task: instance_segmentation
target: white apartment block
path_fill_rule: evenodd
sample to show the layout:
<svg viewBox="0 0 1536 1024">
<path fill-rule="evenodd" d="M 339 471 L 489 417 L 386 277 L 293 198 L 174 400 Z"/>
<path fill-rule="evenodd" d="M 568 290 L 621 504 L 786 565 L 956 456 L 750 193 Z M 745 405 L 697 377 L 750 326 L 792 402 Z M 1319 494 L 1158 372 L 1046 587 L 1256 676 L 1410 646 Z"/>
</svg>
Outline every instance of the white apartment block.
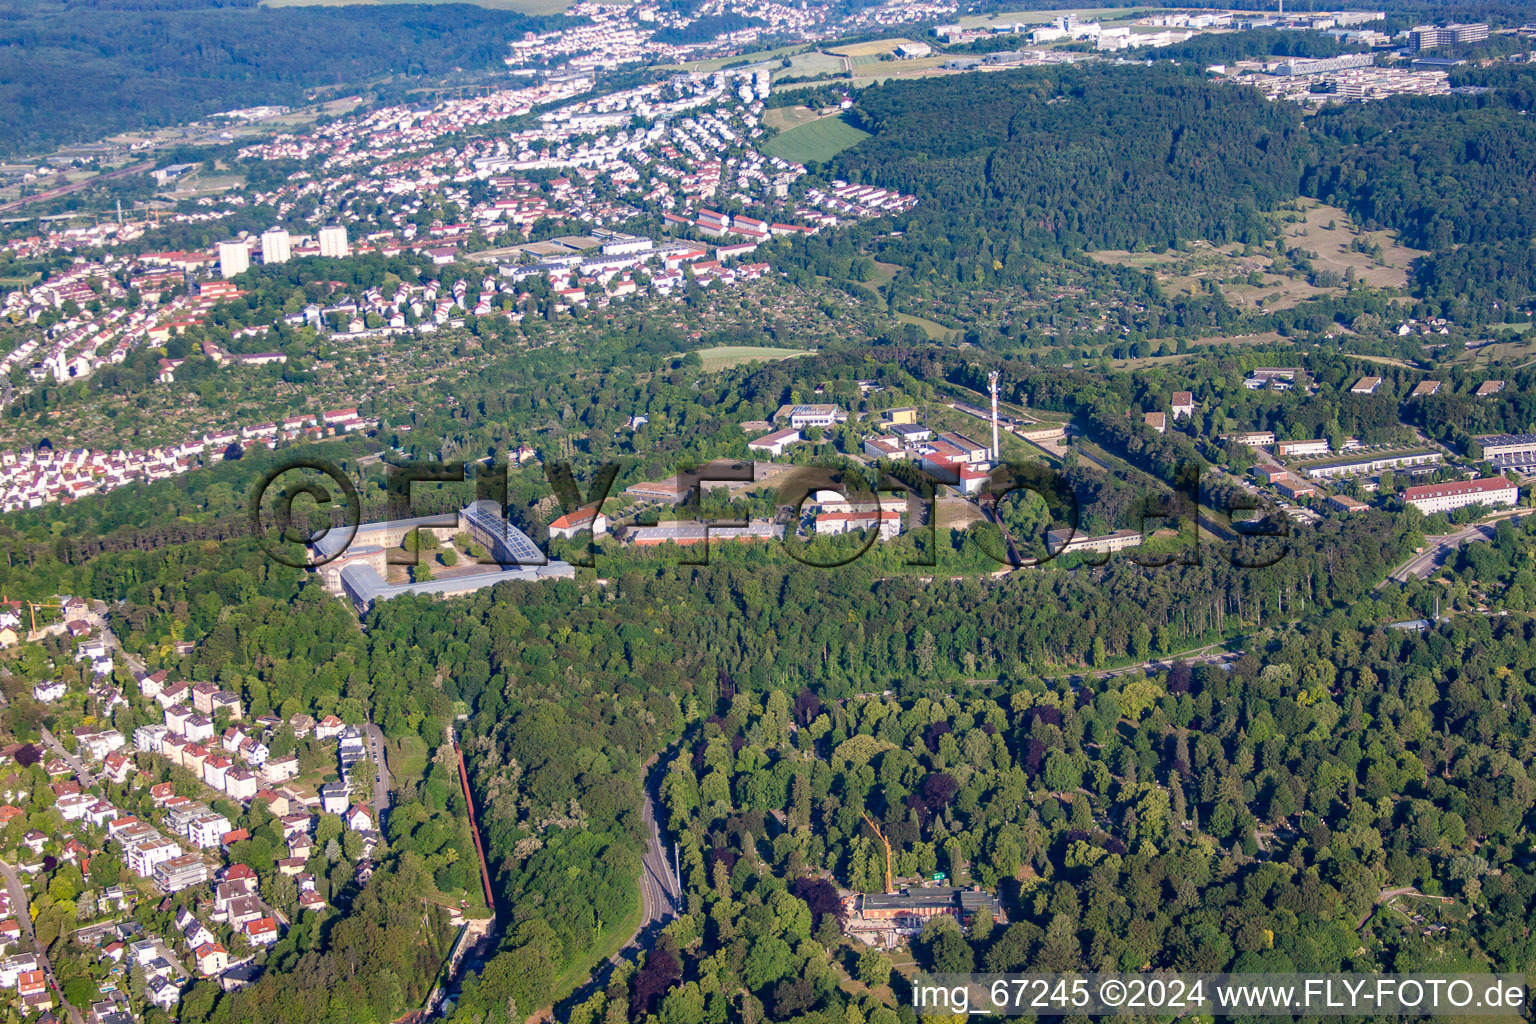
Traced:
<svg viewBox="0 0 1536 1024">
<path fill-rule="evenodd" d="M 242 241 L 221 242 L 218 247 L 220 276 L 227 279 L 249 270 L 250 251 L 246 243 Z"/>
<path fill-rule="evenodd" d="M 1426 515 L 1453 510 L 1474 504 L 1514 506 L 1518 501 L 1518 487 L 1502 477 L 1492 477 L 1425 485 L 1407 488 L 1404 492 L 1404 501 Z"/>
<path fill-rule="evenodd" d="M 127 848 L 126 857 L 128 867 L 141 877 L 147 878 L 152 877 L 155 867 L 179 856 L 184 852 L 179 844 L 172 840 L 157 835 Z"/>
<path fill-rule="evenodd" d="M 346 228 L 341 225 L 329 225 L 321 228 L 318 234 L 319 248 L 321 257 L 330 258 L 342 258 L 348 255 L 348 240 Z"/>
<path fill-rule="evenodd" d="M 261 241 L 263 262 L 267 264 L 275 264 L 287 262 L 291 257 L 291 241 L 288 232 L 280 227 L 273 227 L 262 234 Z"/>
</svg>

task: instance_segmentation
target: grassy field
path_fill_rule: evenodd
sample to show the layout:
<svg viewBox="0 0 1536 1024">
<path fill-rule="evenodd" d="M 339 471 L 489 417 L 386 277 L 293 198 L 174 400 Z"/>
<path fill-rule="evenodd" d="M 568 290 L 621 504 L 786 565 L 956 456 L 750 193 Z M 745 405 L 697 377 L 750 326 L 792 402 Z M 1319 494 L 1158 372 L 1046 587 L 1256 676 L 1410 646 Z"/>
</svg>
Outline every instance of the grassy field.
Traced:
<svg viewBox="0 0 1536 1024">
<path fill-rule="evenodd" d="M 415 782 L 425 775 L 428 763 L 428 750 L 425 742 L 413 734 L 390 742 L 385 755 L 392 776 L 396 782 Z"/>
<path fill-rule="evenodd" d="M 815 110 L 804 106 L 769 108 L 764 111 L 763 122 L 765 126 L 781 132 L 818 119 L 822 115 Z"/>
<path fill-rule="evenodd" d="M 713 348 L 698 350 L 705 372 L 715 372 L 755 362 L 768 362 L 800 357 L 809 354 L 806 351 L 786 348 L 738 346 L 720 346 Z"/>
<path fill-rule="evenodd" d="M 1344 294 L 1345 286 L 1319 287 L 1304 277 L 1275 272 L 1273 254 L 1259 249 L 1246 254 L 1237 243 L 1219 247 L 1205 241 L 1194 241 L 1181 250 L 1159 253 L 1104 250 L 1091 254 L 1096 261 L 1150 270 L 1171 295 L 1196 295 L 1206 281 L 1216 281 L 1227 300 L 1238 306 L 1284 309 L 1319 296 Z M 1296 249 L 1307 255 L 1315 271 L 1332 271 L 1342 280 L 1352 271 L 1355 278 L 1376 288 L 1406 288 L 1413 260 L 1423 254 L 1397 244 L 1388 232 L 1362 232 L 1352 229 L 1346 212 L 1336 207 L 1303 201 L 1270 215 L 1287 249 Z M 1380 247 L 1379 257 L 1353 248 L 1357 241 Z"/>
<path fill-rule="evenodd" d="M 769 140 L 762 148 L 765 155 L 778 157 L 796 163 L 809 163 L 823 161 L 869 137 L 867 133 L 853 126 L 839 117 L 826 117 L 797 126 Z"/>
<path fill-rule="evenodd" d="M 757 51 L 736 55 L 697 60 L 680 64 L 654 65 L 659 70 L 680 70 L 696 73 L 705 73 L 715 71 L 729 64 L 735 65 L 744 61 L 750 63 L 799 55 L 809 50 L 803 43 L 769 50 Z"/>
<path fill-rule="evenodd" d="M 788 67 L 777 67 L 772 69 L 772 76 L 776 78 L 799 77 L 818 75 L 834 75 L 850 69 L 845 58 L 828 53 L 812 50 L 792 56 Z"/>
<path fill-rule="evenodd" d="M 904 38 L 874 40 L 828 48 L 826 52 L 851 58 L 875 58 L 895 51 L 897 47 L 910 44 L 912 40 Z"/>
<path fill-rule="evenodd" d="M 1343 209 L 1318 203 L 1307 208 L 1303 222 L 1286 225 L 1285 236 L 1291 244 L 1318 255 L 1312 260 L 1314 266 L 1333 270 L 1342 275 L 1351 267 L 1357 278 L 1372 286 L 1398 288 L 1406 286 L 1412 261 L 1425 253 L 1397 244 L 1390 231 L 1356 232 L 1351 228 L 1348 215 Z M 1382 254 L 1380 260 L 1350 248 L 1358 238 L 1381 246 Z"/>
<path fill-rule="evenodd" d="M 953 340 L 953 336 L 957 333 L 932 320 L 905 313 L 897 312 L 894 317 L 903 323 L 917 326 L 926 332 L 931 340 L 941 342 L 947 342 Z"/>
<path fill-rule="evenodd" d="M 940 53 L 933 56 L 909 60 L 881 61 L 873 57 L 847 58 L 854 67 L 850 70 L 854 77 L 850 79 L 838 79 L 838 83 L 856 89 L 894 79 L 916 79 L 966 73 L 942 68 L 942 64 L 951 59 L 948 55 Z M 783 89 L 787 90 L 813 87 L 828 83 L 822 82 L 775 84 L 775 90 Z"/>
</svg>

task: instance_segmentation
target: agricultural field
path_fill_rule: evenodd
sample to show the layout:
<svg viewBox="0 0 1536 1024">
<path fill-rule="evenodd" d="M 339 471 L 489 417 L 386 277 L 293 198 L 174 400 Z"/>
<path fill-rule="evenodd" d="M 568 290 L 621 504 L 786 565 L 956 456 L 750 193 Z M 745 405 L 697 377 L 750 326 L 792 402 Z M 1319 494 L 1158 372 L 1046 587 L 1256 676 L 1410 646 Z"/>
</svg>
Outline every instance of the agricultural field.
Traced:
<svg viewBox="0 0 1536 1024">
<path fill-rule="evenodd" d="M 810 354 L 803 350 L 775 347 L 729 346 L 720 346 L 712 348 L 698 350 L 705 372 L 715 372 L 755 362 L 768 362 L 794 358 Z"/>
<path fill-rule="evenodd" d="M 799 125 L 774 137 L 761 147 L 765 155 L 803 164 L 824 161 L 869 137 L 869 134 L 853 126 L 838 116 L 830 116 Z"/>
<path fill-rule="evenodd" d="M 848 60 L 844 57 L 816 50 L 811 50 L 790 56 L 788 67 L 773 68 L 772 78 L 823 76 L 836 75 L 849 70 Z"/>
</svg>

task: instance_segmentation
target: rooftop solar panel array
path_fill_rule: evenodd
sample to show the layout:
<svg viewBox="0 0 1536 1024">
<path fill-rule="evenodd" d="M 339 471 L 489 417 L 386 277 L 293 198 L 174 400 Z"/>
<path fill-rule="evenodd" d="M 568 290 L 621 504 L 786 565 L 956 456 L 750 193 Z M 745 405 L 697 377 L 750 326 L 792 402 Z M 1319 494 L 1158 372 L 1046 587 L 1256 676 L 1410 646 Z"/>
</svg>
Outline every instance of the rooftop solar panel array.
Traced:
<svg viewBox="0 0 1536 1024">
<path fill-rule="evenodd" d="M 494 538 L 492 556 L 499 565 L 545 565 L 548 559 L 525 534 L 486 505 L 478 503 L 465 510 L 465 516 L 472 525 L 478 527 L 486 536 Z"/>
</svg>

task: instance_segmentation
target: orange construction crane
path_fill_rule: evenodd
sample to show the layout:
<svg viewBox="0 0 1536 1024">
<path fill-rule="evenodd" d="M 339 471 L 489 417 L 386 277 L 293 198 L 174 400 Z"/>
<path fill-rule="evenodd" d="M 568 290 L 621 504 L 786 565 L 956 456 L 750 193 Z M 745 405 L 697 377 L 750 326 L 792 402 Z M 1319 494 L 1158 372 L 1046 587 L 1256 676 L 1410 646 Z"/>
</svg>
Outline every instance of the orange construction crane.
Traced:
<svg viewBox="0 0 1536 1024">
<path fill-rule="evenodd" d="M 867 814 L 861 811 L 864 820 L 884 846 L 885 852 L 884 891 L 888 895 L 894 892 L 891 870 L 891 851 L 889 843 L 883 833 Z"/>
<path fill-rule="evenodd" d="M 63 609 L 63 605 L 59 604 L 51 604 L 35 603 L 27 601 L 31 617 L 32 634 L 36 635 L 37 631 L 36 618 L 36 610 L 41 609 Z"/>
</svg>

